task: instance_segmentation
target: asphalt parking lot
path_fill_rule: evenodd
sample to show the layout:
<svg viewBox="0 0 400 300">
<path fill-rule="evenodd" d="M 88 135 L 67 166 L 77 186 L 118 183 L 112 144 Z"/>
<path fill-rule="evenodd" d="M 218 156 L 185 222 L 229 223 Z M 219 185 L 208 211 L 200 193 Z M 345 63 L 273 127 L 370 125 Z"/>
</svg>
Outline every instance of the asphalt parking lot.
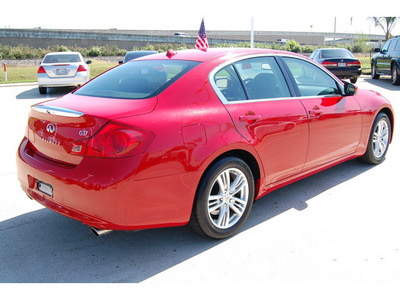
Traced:
<svg viewBox="0 0 400 300">
<path fill-rule="evenodd" d="M 395 123 L 394 139 L 385 161 L 380 166 L 365 166 L 356 160 L 352 160 L 276 191 L 256 202 L 244 228 L 234 237 L 221 241 L 208 240 L 198 236 L 186 227 L 157 229 L 134 232 L 115 232 L 102 237 L 95 237 L 85 225 L 57 214 L 28 199 L 20 189 L 16 176 L 15 160 L 16 150 L 24 133 L 30 105 L 41 101 L 59 96 L 68 91 L 53 89 L 46 95 L 39 95 L 37 85 L 14 85 L 0 87 L 0 102 L 2 106 L 0 161 L 0 283 L 82 283 L 142 283 L 151 286 L 158 284 L 169 284 L 182 286 L 201 283 L 204 287 L 220 285 L 238 287 L 246 284 L 263 287 L 268 295 L 268 288 L 282 287 L 282 293 L 288 287 L 320 286 L 351 287 L 365 291 L 376 286 L 378 295 L 400 295 L 396 289 L 400 281 L 400 187 L 399 180 L 400 160 L 399 155 L 400 131 Z M 400 116 L 400 87 L 391 85 L 389 79 L 372 80 L 368 77 L 361 77 L 357 84 L 361 88 L 369 88 L 379 92 L 391 101 L 396 113 Z"/>
</svg>

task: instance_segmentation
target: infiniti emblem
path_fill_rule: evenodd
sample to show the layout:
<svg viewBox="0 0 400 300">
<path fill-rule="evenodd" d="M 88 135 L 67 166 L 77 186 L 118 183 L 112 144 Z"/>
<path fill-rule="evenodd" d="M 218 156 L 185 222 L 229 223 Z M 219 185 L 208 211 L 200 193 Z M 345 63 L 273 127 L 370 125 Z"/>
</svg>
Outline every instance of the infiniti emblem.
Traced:
<svg viewBox="0 0 400 300">
<path fill-rule="evenodd" d="M 56 128 L 56 127 L 53 123 L 49 123 L 46 127 L 46 130 L 50 133 L 54 133 Z"/>
</svg>

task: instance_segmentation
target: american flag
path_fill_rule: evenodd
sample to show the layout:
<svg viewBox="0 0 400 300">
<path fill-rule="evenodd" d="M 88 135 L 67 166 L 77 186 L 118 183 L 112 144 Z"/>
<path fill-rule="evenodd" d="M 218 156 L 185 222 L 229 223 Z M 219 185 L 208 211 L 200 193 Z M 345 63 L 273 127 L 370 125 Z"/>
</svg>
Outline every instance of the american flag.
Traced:
<svg viewBox="0 0 400 300">
<path fill-rule="evenodd" d="M 198 36 L 196 41 L 195 48 L 203 51 L 207 51 L 208 47 L 208 43 L 206 34 L 205 29 L 204 23 L 204 19 L 202 19 L 202 20 L 199 32 L 198 31 Z"/>
</svg>

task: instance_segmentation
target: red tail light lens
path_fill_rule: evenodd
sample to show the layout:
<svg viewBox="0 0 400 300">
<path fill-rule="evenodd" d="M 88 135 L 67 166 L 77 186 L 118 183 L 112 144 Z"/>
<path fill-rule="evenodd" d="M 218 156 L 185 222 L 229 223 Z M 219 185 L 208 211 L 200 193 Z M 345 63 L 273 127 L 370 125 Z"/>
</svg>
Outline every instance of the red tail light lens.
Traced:
<svg viewBox="0 0 400 300">
<path fill-rule="evenodd" d="M 322 65 L 326 67 L 336 67 L 339 65 L 335 62 L 327 61 L 323 61 L 325 62 L 322 62 Z"/>
<path fill-rule="evenodd" d="M 46 72 L 43 66 L 40 66 L 37 73 L 39 74 L 42 73 L 46 73 Z"/>
<path fill-rule="evenodd" d="M 362 64 L 358 61 L 353 61 L 355 62 L 348 62 L 347 65 L 349 67 L 360 67 L 361 65 Z"/>
<path fill-rule="evenodd" d="M 149 132 L 113 123 L 110 123 L 104 127 L 95 135 L 91 138 L 86 140 L 82 140 L 74 142 L 69 153 L 76 155 L 83 155 L 87 157 L 116 158 L 131 156 L 144 153 L 152 141 L 153 139 L 153 134 Z"/>
<path fill-rule="evenodd" d="M 82 65 L 79 65 L 78 70 L 77 68 L 77 72 L 81 72 L 86 71 L 88 70 Z"/>
</svg>

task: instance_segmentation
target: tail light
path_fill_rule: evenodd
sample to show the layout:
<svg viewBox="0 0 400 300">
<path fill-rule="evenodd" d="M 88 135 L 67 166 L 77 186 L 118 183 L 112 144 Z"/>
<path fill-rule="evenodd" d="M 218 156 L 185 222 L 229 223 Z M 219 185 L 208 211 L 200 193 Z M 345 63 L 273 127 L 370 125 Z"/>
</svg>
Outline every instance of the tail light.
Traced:
<svg viewBox="0 0 400 300">
<path fill-rule="evenodd" d="M 337 62 L 325 61 L 321 63 L 323 64 L 322 65 L 326 67 L 337 67 L 338 65 L 338 63 Z"/>
<path fill-rule="evenodd" d="M 347 67 L 360 67 L 361 65 L 362 64 L 358 61 L 353 61 L 355 62 L 347 62 Z"/>
<path fill-rule="evenodd" d="M 43 66 L 40 66 L 37 73 L 39 74 L 43 73 L 47 73 L 46 72 Z"/>
<path fill-rule="evenodd" d="M 122 125 L 113 123 L 109 123 L 91 138 L 83 140 L 75 141 L 70 149 L 70 153 L 74 155 L 79 155 L 89 157 L 112 158 L 118 158 L 136 155 L 144 153 L 152 141 L 153 139 L 153 134 L 147 131 L 129 127 Z"/>
<path fill-rule="evenodd" d="M 82 65 L 79 65 L 78 70 L 77 68 L 77 72 L 83 72 L 88 70 Z"/>
</svg>

